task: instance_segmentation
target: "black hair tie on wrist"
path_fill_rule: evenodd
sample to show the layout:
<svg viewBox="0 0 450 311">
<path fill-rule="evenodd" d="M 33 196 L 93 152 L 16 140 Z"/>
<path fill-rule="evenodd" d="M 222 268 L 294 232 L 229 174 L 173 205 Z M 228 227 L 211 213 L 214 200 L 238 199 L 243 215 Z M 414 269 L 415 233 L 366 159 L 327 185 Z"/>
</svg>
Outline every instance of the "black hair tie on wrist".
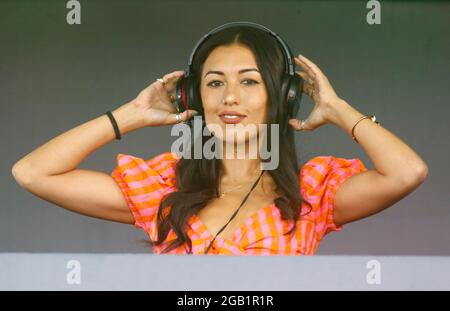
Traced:
<svg viewBox="0 0 450 311">
<path fill-rule="evenodd" d="M 115 133 L 117 141 L 121 139 L 121 135 L 116 121 L 111 112 L 109 111 L 106 112 L 113 126 Z"/>
</svg>

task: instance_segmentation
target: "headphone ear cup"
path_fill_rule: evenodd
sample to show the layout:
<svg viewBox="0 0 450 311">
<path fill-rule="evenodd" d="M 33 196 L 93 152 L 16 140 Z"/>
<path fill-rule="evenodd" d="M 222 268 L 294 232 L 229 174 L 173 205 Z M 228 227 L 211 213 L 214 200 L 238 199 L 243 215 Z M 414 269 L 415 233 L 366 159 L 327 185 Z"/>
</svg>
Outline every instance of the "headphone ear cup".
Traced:
<svg viewBox="0 0 450 311">
<path fill-rule="evenodd" d="M 287 101 L 287 118 L 286 123 L 289 119 L 296 118 L 300 107 L 300 104 L 303 91 L 303 79 L 299 75 L 295 74 L 294 76 L 290 78 L 288 86 Z"/>
<path fill-rule="evenodd" d="M 183 76 L 178 79 L 176 87 L 176 97 L 175 104 L 179 113 L 180 113 L 184 112 L 187 108 L 186 96 L 185 87 L 186 78 Z"/>
<path fill-rule="evenodd" d="M 201 106 L 200 99 L 197 89 L 198 89 L 195 84 L 195 80 L 192 75 L 187 77 L 183 76 L 183 80 L 180 79 L 177 84 L 177 106 L 180 106 L 179 113 L 183 112 L 189 109 L 196 110 L 201 115 L 203 114 L 203 110 Z M 193 117 L 186 122 L 189 127 L 193 129 Z M 202 118 L 203 123 L 205 118 Z"/>
<path fill-rule="evenodd" d="M 203 108 L 201 103 L 199 91 L 199 87 L 196 84 L 195 80 L 193 76 L 186 78 L 185 88 L 187 101 L 187 105 L 188 109 L 192 109 L 198 111 L 201 116 L 203 113 Z"/>
<path fill-rule="evenodd" d="M 281 93 L 282 101 L 284 112 L 283 119 L 285 119 L 284 115 L 285 116 L 289 113 L 288 98 L 288 94 L 290 82 L 290 76 L 289 76 L 285 74 L 282 79 L 281 84 Z M 285 121 L 286 120 L 282 120 L 283 124 Z"/>
</svg>

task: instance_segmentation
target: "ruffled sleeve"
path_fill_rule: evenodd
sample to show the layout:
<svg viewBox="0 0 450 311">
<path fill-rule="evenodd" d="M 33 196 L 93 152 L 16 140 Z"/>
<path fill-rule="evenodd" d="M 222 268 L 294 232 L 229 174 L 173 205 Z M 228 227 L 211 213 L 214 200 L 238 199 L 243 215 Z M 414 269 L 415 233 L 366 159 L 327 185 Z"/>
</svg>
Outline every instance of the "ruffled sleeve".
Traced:
<svg viewBox="0 0 450 311">
<path fill-rule="evenodd" d="M 333 216 L 334 202 L 334 198 L 337 190 L 346 179 L 356 174 L 367 170 L 362 161 L 358 159 L 348 159 L 331 156 L 318 156 L 313 158 L 303 165 L 300 175 L 301 193 L 304 200 L 311 204 L 312 208 L 311 213 L 305 217 L 313 221 L 315 225 L 316 237 L 320 240 L 328 233 L 334 231 L 339 231 L 344 227 L 335 225 Z"/>
<path fill-rule="evenodd" d="M 134 226 L 145 230 L 153 241 L 156 239 L 156 218 L 160 202 L 163 196 L 167 193 L 175 190 L 175 171 L 176 163 L 178 159 L 176 154 L 171 152 L 167 152 L 146 160 L 130 155 L 122 154 L 118 154 L 116 158 L 117 164 L 116 168 L 110 174 L 118 184 L 122 192 L 135 219 Z"/>
</svg>

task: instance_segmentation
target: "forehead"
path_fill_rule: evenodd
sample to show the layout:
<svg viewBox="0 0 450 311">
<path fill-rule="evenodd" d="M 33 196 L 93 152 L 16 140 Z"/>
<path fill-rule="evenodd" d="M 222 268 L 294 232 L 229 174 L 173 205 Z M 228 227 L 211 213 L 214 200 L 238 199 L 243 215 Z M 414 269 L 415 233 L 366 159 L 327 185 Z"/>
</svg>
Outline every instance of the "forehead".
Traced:
<svg viewBox="0 0 450 311">
<path fill-rule="evenodd" d="M 245 66 L 249 66 L 257 68 L 256 61 L 255 57 L 252 51 L 247 47 L 243 45 L 234 44 L 232 45 L 224 46 L 220 46 L 216 48 L 212 51 L 204 62 L 203 71 L 208 70 L 217 70 L 233 72 L 231 71 L 237 71 Z"/>
</svg>

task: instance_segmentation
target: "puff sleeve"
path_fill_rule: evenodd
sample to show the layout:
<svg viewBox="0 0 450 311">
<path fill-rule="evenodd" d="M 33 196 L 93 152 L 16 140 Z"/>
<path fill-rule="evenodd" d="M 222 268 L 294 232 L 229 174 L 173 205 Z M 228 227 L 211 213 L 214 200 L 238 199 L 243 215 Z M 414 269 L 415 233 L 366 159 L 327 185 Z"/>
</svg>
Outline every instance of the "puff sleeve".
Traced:
<svg viewBox="0 0 450 311">
<path fill-rule="evenodd" d="M 131 155 L 121 154 L 116 155 L 117 166 L 110 174 L 118 184 L 122 192 L 135 219 L 134 226 L 145 230 L 153 241 L 156 239 L 156 218 L 160 202 L 163 196 L 167 193 L 175 190 L 175 165 L 178 159 L 175 153 L 167 152 L 146 160 Z"/>
<path fill-rule="evenodd" d="M 331 156 L 318 156 L 313 158 L 303 165 L 300 175 L 301 193 L 304 200 L 311 204 L 312 208 L 311 213 L 307 216 L 315 225 L 315 231 L 316 237 L 320 240 L 328 233 L 334 231 L 339 231 L 344 227 L 335 225 L 333 216 L 334 202 L 334 198 L 337 190 L 344 181 L 350 177 L 356 174 L 367 170 L 362 161 L 356 158 L 350 159 L 342 158 Z"/>
</svg>

